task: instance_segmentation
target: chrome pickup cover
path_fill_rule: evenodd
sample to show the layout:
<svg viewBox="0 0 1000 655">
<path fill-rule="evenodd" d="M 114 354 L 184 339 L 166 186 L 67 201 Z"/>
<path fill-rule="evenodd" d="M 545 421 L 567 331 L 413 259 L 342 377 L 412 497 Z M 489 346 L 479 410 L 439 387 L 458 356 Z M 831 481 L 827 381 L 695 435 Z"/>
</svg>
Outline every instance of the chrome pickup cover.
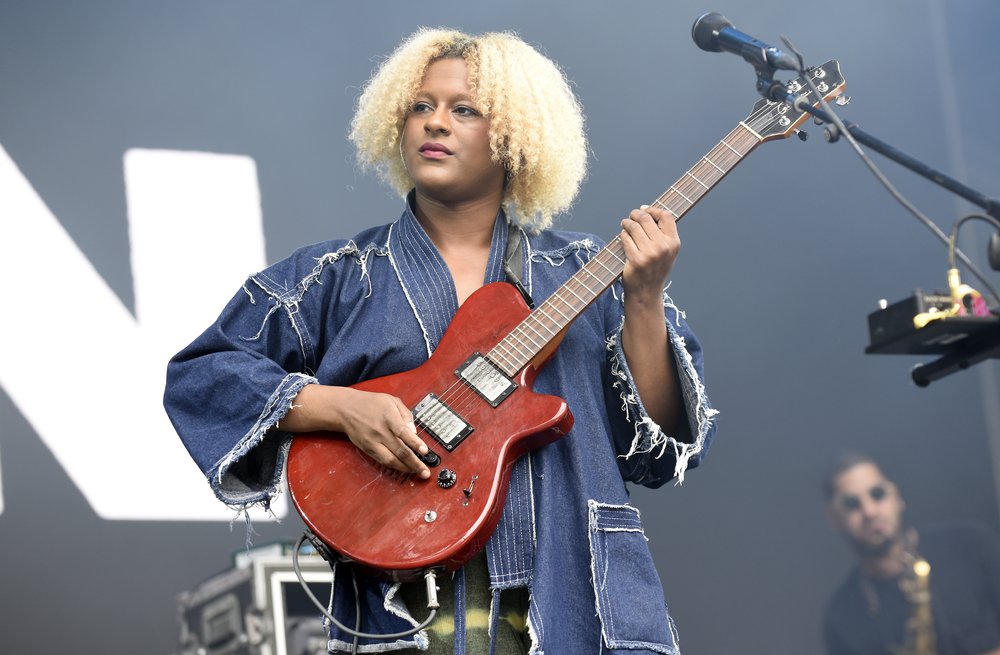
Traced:
<svg viewBox="0 0 1000 655">
<path fill-rule="evenodd" d="M 517 388 L 516 384 L 480 353 L 474 353 L 455 373 L 484 399 L 494 407 L 496 407 Z"/>
<path fill-rule="evenodd" d="M 414 420 L 449 451 L 466 437 L 473 432 L 474 428 L 450 408 L 434 394 L 427 394 L 416 406 L 413 411 Z"/>
</svg>

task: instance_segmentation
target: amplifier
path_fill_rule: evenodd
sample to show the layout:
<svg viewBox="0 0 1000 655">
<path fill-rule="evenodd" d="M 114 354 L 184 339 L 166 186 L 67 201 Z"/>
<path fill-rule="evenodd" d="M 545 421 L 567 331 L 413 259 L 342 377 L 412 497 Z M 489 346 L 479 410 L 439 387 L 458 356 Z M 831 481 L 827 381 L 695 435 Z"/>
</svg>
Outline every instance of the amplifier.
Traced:
<svg viewBox="0 0 1000 655">
<path fill-rule="evenodd" d="M 928 294 L 918 290 L 912 296 L 868 315 L 871 344 L 864 351 L 868 354 L 910 354 L 939 356 L 933 361 L 914 366 L 911 371 L 913 382 L 920 387 L 925 387 L 932 381 L 966 369 L 983 360 L 1000 357 L 1000 316 L 990 313 L 981 297 L 972 299 L 972 309 L 964 308 L 965 314 L 953 315 L 945 314 L 940 318 L 927 319 L 942 311 L 952 309 L 951 295 L 942 293 Z M 916 327 L 913 319 L 921 315 L 921 327 Z"/>
<path fill-rule="evenodd" d="M 913 295 L 870 314 L 868 318 L 870 344 L 865 353 L 887 353 L 938 354 L 943 352 L 953 340 L 949 330 L 927 330 L 935 323 L 940 323 L 943 319 L 937 319 L 918 331 L 914 324 L 914 317 L 920 314 L 949 310 L 953 305 L 950 294 L 941 292 L 928 294 L 917 288 Z"/>
<path fill-rule="evenodd" d="M 1000 329 L 1000 317 L 988 313 L 984 306 L 979 315 L 963 314 L 938 318 L 928 321 L 922 328 L 915 327 L 913 318 L 921 314 L 932 314 L 951 309 L 953 305 L 950 295 L 946 293 L 926 293 L 917 288 L 912 296 L 872 313 L 868 317 L 870 344 L 864 352 L 871 354 L 948 354 L 965 349 L 978 349 L 981 341 L 994 342 Z"/>
</svg>

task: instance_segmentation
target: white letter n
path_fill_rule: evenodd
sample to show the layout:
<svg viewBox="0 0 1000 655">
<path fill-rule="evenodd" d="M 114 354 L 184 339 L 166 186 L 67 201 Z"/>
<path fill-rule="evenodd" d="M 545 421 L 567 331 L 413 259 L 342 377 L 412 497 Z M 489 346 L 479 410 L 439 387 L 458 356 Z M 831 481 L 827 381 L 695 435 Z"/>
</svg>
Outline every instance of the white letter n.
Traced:
<svg viewBox="0 0 1000 655">
<path fill-rule="evenodd" d="M 231 518 L 231 512 L 217 502 L 168 422 L 161 404 L 166 360 L 209 325 L 249 273 L 264 267 L 264 242 L 255 165 L 250 157 L 175 151 L 129 150 L 124 157 L 136 317 L 132 316 L 73 241 L 0 146 L 0 279 L 21 290 L 14 303 L 8 305 L 0 336 L 0 384 L 101 518 L 149 520 Z"/>
</svg>

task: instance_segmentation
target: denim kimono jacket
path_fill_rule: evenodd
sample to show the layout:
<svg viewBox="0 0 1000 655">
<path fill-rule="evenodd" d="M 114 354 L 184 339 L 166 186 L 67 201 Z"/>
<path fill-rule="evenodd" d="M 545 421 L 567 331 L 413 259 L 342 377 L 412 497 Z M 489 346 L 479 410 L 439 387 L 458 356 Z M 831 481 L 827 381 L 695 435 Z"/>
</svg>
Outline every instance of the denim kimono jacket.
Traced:
<svg viewBox="0 0 1000 655">
<path fill-rule="evenodd" d="M 637 509 L 630 505 L 626 481 L 656 488 L 698 463 L 713 438 L 714 415 L 704 391 L 701 348 L 678 310 L 664 293 L 665 316 L 685 406 L 680 434 L 665 435 L 648 415 L 636 390 L 620 344 L 623 309 L 620 282 L 577 317 L 553 358 L 541 369 L 533 389 L 564 398 L 575 417 L 574 427 L 566 436 L 521 458 L 515 465 L 502 517 L 486 548 L 493 597 L 494 623 L 501 589 L 530 588 L 529 627 L 533 653 L 678 653 L 677 641 Z M 170 361 L 164 403 L 175 428 L 221 500 L 236 507 L 267 503 L 278 490 L 291 436 L 277 426 L 300 389 L 306 384 L 347 385 L 417 367 L 430 356 L 458 307 L 454 285 L 446 265 L 407 205 L 397 222 L 362 232 L 349 241 L 332 241 L 308 246 L 250 278 L 211 327 Z M 361 632 L 399 633 L 419 624 L 428 610 L 404 607 L 396 584 L 371 578 L 342 565 L 334 565 L 333 613 L 343 624 L 354 625 L 355 587 L 362 606 Z M 551 230 L 530 236 L 522 232 L 520 279 L 533 298 L 543 301 L 603 245 L 593 236 Z M 502 210 L 497 217 L 485 283 L 505 280 L 504 255 L 511 227 Z M 359 653 L 426 647 L 428 637 L 424 631 L 404 639 L 360 642 Z M 464 651 L 464 589 L 462 570 L 455 574 L 456 653 Z M 350 650 L 352 638 L 333 628 L 330 649 Z"/>
</svg>

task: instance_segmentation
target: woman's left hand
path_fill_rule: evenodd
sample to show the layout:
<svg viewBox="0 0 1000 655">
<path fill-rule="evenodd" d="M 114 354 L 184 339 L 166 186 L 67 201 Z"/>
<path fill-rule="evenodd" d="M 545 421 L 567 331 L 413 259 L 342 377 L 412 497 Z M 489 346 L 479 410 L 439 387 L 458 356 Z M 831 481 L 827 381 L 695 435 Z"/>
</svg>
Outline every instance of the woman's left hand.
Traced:
<svg viewBox="0 0 1000 655">
<path fill-rule="evenodd" d="M 649 416 L 669 435 L 676 433 L 683 406 L 679 383 L 670 349 L 664 312 L 663 290 L 681 246 L 674 215 L 666 209 L 650 206 L 645 206 L 630 212 L 629 218 L 622 221 L 622 241 L 626 257 L 626 263 L 623 274 L 625 320 L 622 332 L 622 346 L 637 389 Z"/>
<path fill-rule="evenodd" d="M 623 220 L 621 237 L 626 257 L 626 263 L 622 277 L 627 299 L 631 296 L 633 300 L 649 300 L 661 305 L 664 286 L 679 252 L 681 245 L 674 216 L 670 211 L 656 206 L 644 206 L 630 212 L 629 218 Z"/>
</svg>

